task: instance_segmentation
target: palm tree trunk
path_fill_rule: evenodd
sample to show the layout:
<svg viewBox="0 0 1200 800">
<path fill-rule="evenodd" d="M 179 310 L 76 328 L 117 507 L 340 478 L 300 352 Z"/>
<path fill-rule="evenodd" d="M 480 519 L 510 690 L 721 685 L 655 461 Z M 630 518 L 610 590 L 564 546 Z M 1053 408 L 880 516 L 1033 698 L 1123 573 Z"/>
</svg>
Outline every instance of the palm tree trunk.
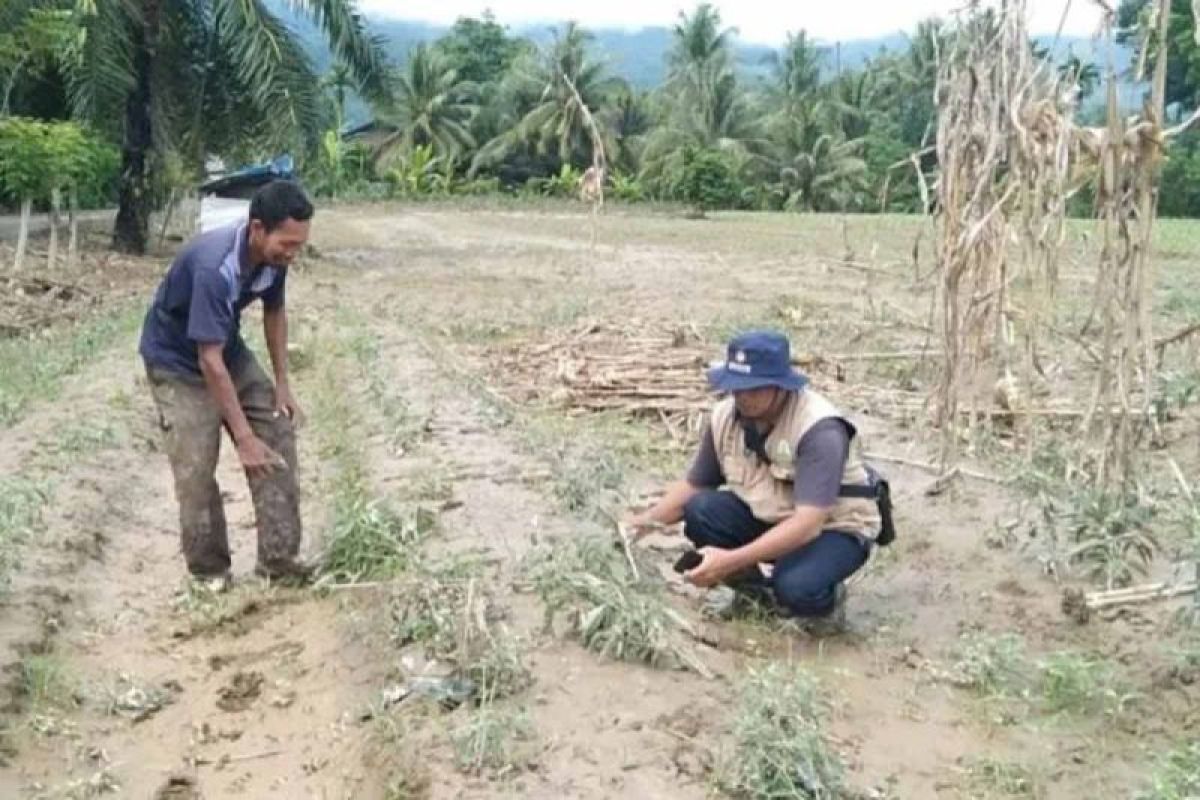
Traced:
<svg viewBox="0 0 1200 800">
<path fill-rule="evenodd" d="M 149 178 L 147 168 L 147 158 L 153 147 L 151 108 L 152 92 L 151 83 L 156 53 L 159 22 L 159 0 L 143 0 L 141 25 L 133 31 L 132 42 L 135 83 L 126 101 L 125 126 L 119 192 L 119 206 L 113 234 L 113 248 L 121 252 L 140 254 L 145 252 L 148 237 L 150 206 Z"/>
<path fill-rule="evenodd" d="M 74 271 L 78 263 L 78 193 L 76 184 L 71 184 L 68 191 L 68 219 L 69 233 L 67 259 L 68 270 Z"/>
<path fill-rule="evenodd" d="M 27 246 L 32 206 L 32 198 L 26 197 L 21 204 L 21 210 L 20 223 L 14 261 L 14 271 L 20 271 L 22 268 Z"/>
<path fill-rule="evenodd" d="M 56 265 L 58 249 L 58 233 L 60 225 L 61 195 L 60 189 L 56 187 L 51 190 L 51 205 L 49 217 L 49 237 L 47 271 L 53 271 Z"/>
</svg>

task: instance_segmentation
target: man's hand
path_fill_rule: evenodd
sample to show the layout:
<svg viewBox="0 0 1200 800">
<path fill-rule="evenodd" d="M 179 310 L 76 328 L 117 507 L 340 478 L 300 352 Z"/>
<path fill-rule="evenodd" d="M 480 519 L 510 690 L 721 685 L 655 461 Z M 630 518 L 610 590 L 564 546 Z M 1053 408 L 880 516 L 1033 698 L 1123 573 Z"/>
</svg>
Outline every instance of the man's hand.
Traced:
<svg viewBox="0 0 1200 800">
<path fill-rule="evenodd" d="M 627 517 L 621 522 L 632 543 L 651 533 L 662 532 L 666 530 L 666 526 L 649 516 L 648 512 L 641 513 Z"/>
<path fill-rule="evenodd" d="M 697 587 L 705 588 L 717 585 L 739 570 L 738 559 L 733 555 L 733 551 L 712 547 L 704 547 L 698 551 L 703 558 L 700 565 L 684 574 L 685 579 Z"/>
<path fill-rule="evenodd" d="M 287 464 L 283 457 L 270 448 L 260 439 L 252 434 L 237 442 L 238 455 L 243 467 L 249 476 L 253 478 L 261 478 L 269 476 L 276 469 L 287 469 Z"/>
<path fill-rule="evenodd" d="M 276 415 L 283 415 L 289 418 L 297 427 L 303 424 L 304 415 L 294 398 L 287 383 L 281 383 L 276 386 L 275 392 L 276 406 Z"/>
</svg>

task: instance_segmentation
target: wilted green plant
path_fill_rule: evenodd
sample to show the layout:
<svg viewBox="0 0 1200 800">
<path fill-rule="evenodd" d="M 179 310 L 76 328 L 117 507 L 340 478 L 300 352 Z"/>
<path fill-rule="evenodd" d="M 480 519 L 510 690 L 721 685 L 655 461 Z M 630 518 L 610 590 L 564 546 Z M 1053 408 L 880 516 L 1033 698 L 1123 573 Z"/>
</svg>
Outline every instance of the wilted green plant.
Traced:
<svg viewBox="0 0 1200 800">
<path fill-rule="evenodd" d="M 1138 794 L 1136 800 L 1194 800 L 1200 796 L 1200 739 L 1180 747 L 1159 760 L 1155 771 L 1150 780 L 1150 788 Z"/>
<path fill-rule="evenodd" d="M 70 676 L 62 660 L 52 654 L 27 655 L 20 663 L 20 674 L 19 693 L 31 710 L 36 713 L 52 709 L 64 709 L 77 705 L 77 687 L 75 682 Z"/>
<path fill-rule="evenodd" d="M 547 627 L 562 613 L 568 617 L 571 630 L 587 648 L 618 660 L 641 662 L 656 666 L 685 666 L 701 673 L 707 672 L 680 636 L 691 626 L 671 608 L 656 587 L 635 579 L 623 554 L 608 541 L 598 538 L 579 537 L 559 540 L 532 553 L 526 565 L 526 573 L 532 587 L 545 604 Z"/>
<path fill-rule="evenodd" d="M 1044 792 L 1028 768 L 1019 763 L 999 761 L 988 758 L 981 758 L 968 764 L 969 787 L 973 798 L 1022 798 L 1028 800 L 1039 800 L 1044 796 Z"/>
<path fill-rule="evenodd" d="M 390 606 L 393 621 L 392 636 L 396 645 L 422 644 L 429 658 L 452 663 L 455 677 L 469 680 L 475 700 L 486 702 L 514 694 L 530 685 L 531 676 L 517 642 L 509 632 L 501 628 L 495 616 L 479 560 L 468 557 L 451 560 L 431 569 L 419 569 L 411 581 L 394 592 Z"/>
<path fill-rule="evenodd" d="M 1001 699 L 1027 696 L 1032 678 L 1033 668 L 1026 655 L 1023 641 L 1013 633 L 997 636 L 979 633 L 966 636 L 958 648 L 954 671 L 958 683 L 989 699 Z"/>
<path fill-rule="evenodd" d="M 840 758 L 830 747 L 823 732 L 824 706 L 817 681 L 809 672 L 794 664 L 773 663 L 761 669 L 751 670 L 741 681 L 734 727 L 735 750 L 721 769 L 718 782 L 722 789 L 736 797 L 757 798 L 795 798 L 799 800 L 831 800 L 842 797 L 844 767 Z"/>
<path fill-rule="evenodd" d="M 10 574 L 18 562 L 18 549 L 42 524 L 42 510 L 48 500 L 48 489 L 44 484 L 20 477 L 0 477 L 0 593 L 7 589 Z"/>
<path fill-rule="evenodd" d="M 415 549 L 436 525 L 436 519 L 432 512 L 418 507 L 403 515 L 392 509 L 386 502 L 371 496 L 363 484 L 364 480 L 357 468 L 351 468 L 338 482 L 334 491 L 334 511 L 332 527 L 327 539 L 322 560 L 322 573 L 337 582 L 355 582 L 393 576 L 404 570 L 415 557 Z"/>
<path fill-rule="evenodd" d="M 451 734 L 458 767 L 465 772 L 477 774 L 487 772 L 498 778 L 529 767 L 535 753 L 534 732 L 530 718 L 523 712 L 498 708 L 489 702 L 471 711 L 465 722 L 454 729 Z"/>
<path fill-rule="evenodd" d="M 1111 664 L 1087 655 L 1068 651 L 1051 653 L 1039 663 L 1040 683 L 1040 694 L 1044 709 L 1052 713 L 1103 713 L 1111 715 L 1120 714 L 1133 698 L 1120 684 Z"/>
</svg>

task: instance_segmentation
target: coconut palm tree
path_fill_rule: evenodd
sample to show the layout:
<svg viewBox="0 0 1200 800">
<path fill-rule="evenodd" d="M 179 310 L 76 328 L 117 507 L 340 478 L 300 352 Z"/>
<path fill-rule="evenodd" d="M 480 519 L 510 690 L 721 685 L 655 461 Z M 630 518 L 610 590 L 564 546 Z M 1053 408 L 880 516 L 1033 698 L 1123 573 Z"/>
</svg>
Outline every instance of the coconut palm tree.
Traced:
<svg viewBox="0 0 1200 800">
<path fill-rule="evenodd" d="M 441 159 L 452 161 L 476 145 L 468 127 L 476 107 L 474 100 L 475 85 L 459 79 L 458 74 L 441 51 L 421 43 L 410 51 L 407 62 L 394 83 L 393 102 L 377 107 L 377 118 L 393 131 L 380 147 L 376 157 L 384 161 L 418 147 L 429 146 Z"/>
<path fill-rule="evenodd" d="M 732 67 L 732 28 L 722 28 L 719 13 L 710 5 L 704 2 L 690 14 L 682 14 L 673 32 L 673 44 L 668 56 L 669 72 L 663 95 L 665 110 L 664 119 L 647 140 L 642 159 L 642 176 L 651 180 L 679 172 L 685 145 L 697 150 L 718 150 L 730 156 L 739 173 L 759 165 L 767 144 L 747 94 L 739 84 Z"/>
<path fill-rule="evenodd" d="M 509 119 L 501 134 L 484 145 L 476 155 L 471 171 L 497 166 L 507 158 L 519 154 L 545 161 L 550 172 L 556 172 L 564 164 L 580 166 L 591 162 L 593 146 L 580 99 L 597 121 L 606 152 L 616 152 L 611 121 L 613 99 L 623 86 L 622 82 L 608 75 L 605 63 L 592 57 L 588 50 L 591 35 L 572 22 L 555 31 L 550 47 L 520 57 L 501 89 L 507 100 Z"/>
<path fill-rule="evenodd" d="M 864 143 L 861 138 L 847 140 L 832 126 L 820 105 L 814 105 L 789 117 L 791 126 L 783 132 L 777 151 L 775 163 L 779 178 L 778 189 L 783 194 L 785 208 L 817 211 L 844 210 L 853 206 L 865 186 L 867 166 L 861 156 Z"/>
<path fill-rule="evenodd" d="M 805 103 L 820 86 L 824 56 L 820 49 L 809 39 L 806 32 L 802 30 L 796 34 L 788 34 L 787 40 L 781 52 L 772 54 L 771 60 L 774 82 L 770 92 L 785 104 Z"/>
<path fill-rule="evenodd" d="M 208 154 L 243 155 L 282 146 L 316 142 L 327 123 L 322 112 L 319 81 L 294 32 L 263 0 L 59 0 L 62 6 L 73 10 L 83 34 L 74 46 L 74 60 L 67 77 L 74 114 L 118 133 L 123 145 L 118 213 L 113 236 L 114 248 L 131 252 L 144 251 L 153 194 L 149 168 L 157 153 L 173 148 L 197 158 Z M 335 56 L 346 65 L 368 96 L 386 95 L 381 43 L 369 36 L 352 0 L 294 0 L 287 7 L 314 21 L 323 32 Z"/>
</svg>

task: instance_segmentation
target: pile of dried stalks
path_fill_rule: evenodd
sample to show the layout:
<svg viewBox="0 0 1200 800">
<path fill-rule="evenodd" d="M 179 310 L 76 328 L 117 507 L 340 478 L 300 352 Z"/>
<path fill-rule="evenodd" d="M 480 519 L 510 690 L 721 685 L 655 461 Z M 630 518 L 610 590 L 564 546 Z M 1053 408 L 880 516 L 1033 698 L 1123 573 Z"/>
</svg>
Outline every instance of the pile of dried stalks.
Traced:
<svg viewBox="0 0 1200 800">
<path fill-rule="evenodd" d="M 497 384 L 507 396 L 517 402 L 546 405 L 581 412 L 616 411 L 662 423 L 676 437 L 689 437 L 699 429 L 701 418 L 711 402 L 703 372 L 715 354 L 694 329 L 680 328 L 673 331 L 658 331 L 587 322 L 561 333 L 498 347 L 489 354 L 489 364 Z"/>
</svg>

